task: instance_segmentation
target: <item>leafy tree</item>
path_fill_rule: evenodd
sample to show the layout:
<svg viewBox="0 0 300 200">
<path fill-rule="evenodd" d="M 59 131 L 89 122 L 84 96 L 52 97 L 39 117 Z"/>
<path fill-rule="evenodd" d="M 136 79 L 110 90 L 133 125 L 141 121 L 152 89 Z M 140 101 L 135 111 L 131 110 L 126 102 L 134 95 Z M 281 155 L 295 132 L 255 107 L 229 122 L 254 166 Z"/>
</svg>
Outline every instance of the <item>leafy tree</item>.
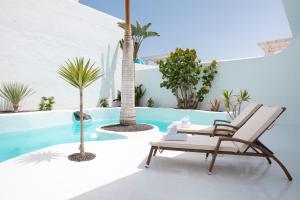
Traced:
<svg viewBox="0 0 300 200">
<path fill-rule="evenodd" d="M 28 87 L 28 86 L 21 83 L 15 82 L 11 82 L 9 83 L 5 83 L 1 86 L 0 91 L 0 97 L 1 97 L 10 102 L 13 106 L 14 113 L 19 111 L 19 105 L 22 100 L 27 97 L 33 94 L 34 93 L 32 89 Z"/>
<path fill-rule="evenodd" d="M 208 93 L 211 86 L 214 78 L 217 73 L 217 67 L 218 65 L 216 61 L 212 61 L 210 65 L 206 66 L 202 65 L 200 60 L 197 57 L 197 52 L 193 49 L 187 49 L 185 50 L 178 48 L 170 54 L 166 61 L 161 60 L 159 64 L 159 69 L 162 74 L 163 81 L 160 86 L 170 90 L 176 96 L 177 102 L 177 107 L 185 109 L 193 109 L 197 108 L 199 102 L 203 101 L 206 94 Z"/>
<path fill-rule="evenodd" d="M 131 26 L 132 34 L 132 38 L 134 47 L 133 58 L 134 62 L 138 57 L 138 53 L 140 49 L 142 42 L 147 38 L 154 37 L 158 37 L 160 36 L 157 32 L 149 31 L 148 30 L 152 24 L 150 23 L 149 23 L 145 25 L 141 25 L 137 20 L 136 25 L 132 24 Z M 118 24 L 120 28 L 126 29 L 126 24 L 121 22 L 118 23 Z M 124 39 L 123 39 L 119 41 L 121 49 L 123 49 L 124 45 Z"/>
<path fill-rule="evenodd" d="M 62 79 L 63 79 L 70 84 L 79 90 L 80 98 L 80 144 L 79 148 L 80 150 L 80 154 L 78 157 L 79 161 L 86 160 L 86 154 L 84 148 L 84 141 L 83 118 L 83 90 L 87 87 L 89 86 L 97 80 L 103 75 L 99 67 L 95 67 L 95 63 L 91 63 L 90 59 L 86 62 L 84 58 L 76 58 L 73 60 L 69 60 L 63 65 L 59 67 L 58 73 Z"/>
</svg>

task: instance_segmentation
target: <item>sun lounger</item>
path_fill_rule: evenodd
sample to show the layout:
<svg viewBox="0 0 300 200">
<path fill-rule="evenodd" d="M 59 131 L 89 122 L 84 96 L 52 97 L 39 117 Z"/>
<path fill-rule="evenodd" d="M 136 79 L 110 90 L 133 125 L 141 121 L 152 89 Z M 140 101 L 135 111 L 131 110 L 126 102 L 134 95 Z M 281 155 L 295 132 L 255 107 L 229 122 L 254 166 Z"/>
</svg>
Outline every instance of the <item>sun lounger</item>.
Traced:
<svg viewBox="0 0 300 200">
<path fill-rule="evenodd" d="M 241 127 L 248 121 L 251 117 L 262 105 L 262 104 L 251 103 L 241 112 L 242 113 L 236 117 L 238 118 L 236 118 L 230 122 L 231 121 L 221 120 L 215 120 L 213 126 L 207 126 L 192 124 L 190 127 L 186 128 L 182 127 L 178 127 L 177 130 L 180 133 L 184 133 L 196 135 L 218 136 L 231 136 Z"/>
<path fill-rule="evenodd" d="M 275 157 L 274 153 L 259 141 L 259 137 L 267 130 L 273 125 L 276 120 L 285 110 L 285 108 L 275 107 L 261 107 L 232 137 L 217 137 L 195 136 L 189 136 L 186 141 L 156 141 L 150 142 L 151 147 L 148 158 L 146 163 L 146 167 L 148 167 L 150 163 L 152 156 L 155 156 L 157 150 L 168 150 L 177 151 L 194 152 L 209 153 L 213 154 L 211 163 L 208 170 L 211 175 L 215 162 L 216 158 L 218 154 L 224 154 L 244 156 L 249 156 L 264 157 L 268 159 L 269 162 L 271 158 L 272 159 L 277 162 L 291 182 L 292 178 L 290 174 L 284 165 Z"/>
</svg>

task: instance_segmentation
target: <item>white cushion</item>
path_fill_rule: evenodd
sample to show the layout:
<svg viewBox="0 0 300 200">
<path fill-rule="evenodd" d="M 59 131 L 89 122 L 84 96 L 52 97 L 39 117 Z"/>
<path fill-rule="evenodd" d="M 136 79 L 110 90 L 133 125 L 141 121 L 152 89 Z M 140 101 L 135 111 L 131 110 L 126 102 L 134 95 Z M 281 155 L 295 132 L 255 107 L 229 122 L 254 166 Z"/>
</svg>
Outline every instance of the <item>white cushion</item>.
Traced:
<svg viewBox="0 0 300 200">
<path fill-rule="evenodd" d="M 233 138 L 236 138 L 252 142 L 258 137 L 261 135 L 264 130 L 270 126 L 275 119 L 279 116 L 283 109 L 284 108 L 278 107 L 267 107 L 263 106 L 248 120 L 246 124 L 241 127 L 234 135 Z M 248 145 L 236 142 L 235 143 L 241 152 L 245 151 L 247 149 Z"/>
<path fill-rule="evenodd" d="M 185 141 L 187 139 L 187 135 L 185 134 L 164 134 L 162 140 L 169 141 Z"/>
<path fill-rule="evenodd" d="M 258 109 L 259 108 L 261 107 L 261 104 L 253 103 L 249 103 L 243 110 L 236 118 L 232 120 L 231 125 L 233 126 L 240 127 L 248 121 L 248 120 Z"/>
<path fill-rule="evenodd" d="M 212 126 L 198 125 L 194 124 L 189 127 L 190 128 L 186 128 L 178 127 L 177 130 L 178 132 L 191 133 L 195 134 L 195 135 L 199 134 L 208 135 L 212 134 L 214 130 L 214 126 Z M 215 132 L 219 135 L 229 136 L 228 135 L 228 134 L 232 134 L 231 132 L 221 131 L 219 131 Z M 222 126 L 224 127 L 218 127 L 221 129 L 225 129 L 232 130 L 231 128 Z"/>
<path fill-rule="evenodd" d="M 208 126 L 195 124 L 191 124 L 193 125 L 190 125 L 190 127 L 177 127 L 177 131 L 179 132 L 194 133 L 202 133 L 206 134 L 204 133 L 210 134 L 212 133 L 214 128 L 213 126 Z"/>
<path fill-rule="evenodd" d="M 261 104 L 251 103 L 249 103 L 245 109 L 230 123 L 230 125 L 238 127 L 242 126 L 257 110 L 257 109 L 261 107 Z M 213 133 L 214 127 L 215 126 L 209 126 L 194 124 L 193 124 L 189 126 L 191 127 L 185 127 L 187 128 L 182 127 L 178 127 L 177 130 L 179 132 L 192 133 L 197 134 L 206 134 L 208 135 Z M 218 131 L 217 134 L 227 136 L 229 132 L 230 135 L 231 134 L 230 132 L 222 131 Z M 226 127 L 221 127 L 219 128 L 225 129 L 232 130 L 232 128 Z"/>
<path fill-rule="evenodd" d="M 210 150 L 208 151 L 214 150 L 217 144 L 219 137 L 212 137 L 202 136 L 198 135 L 200 136 L 188 136 L 186 141 L 165 141 L 159 140 L 150 142 L 150 145 L 154 146 L 163 147 L 175 148 L 182 149 L 189 149 L 206 150 Z M 233 152 L 237 152 L 238 150 L 237 146 L 232 142 L 230 141 L 226 141 L 222 142 L 219 150 L 222 151 Z"/>
</svg>

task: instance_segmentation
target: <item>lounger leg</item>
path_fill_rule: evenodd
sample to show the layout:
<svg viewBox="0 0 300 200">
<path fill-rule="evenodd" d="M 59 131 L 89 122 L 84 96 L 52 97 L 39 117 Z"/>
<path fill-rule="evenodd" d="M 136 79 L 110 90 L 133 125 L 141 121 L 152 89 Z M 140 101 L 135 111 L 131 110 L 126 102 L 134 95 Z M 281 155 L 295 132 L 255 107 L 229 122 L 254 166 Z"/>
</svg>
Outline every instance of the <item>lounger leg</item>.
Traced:
<svg viewBox="0 0 300 200">
<path fill-rule="evenodd" d="M 266 157 L 267 160 L 270 165 L 272 164 L 272 162 L 270 158 L 268 157 Z"/>
<path fill-rule="evenodd" d="M 289 181 L 292 181 L 293 178 L 292 177 L 285 166 L 278 160 L 280 159 L 278 159 L 273 155 L 270 157 L 274 159 L 272 160 L 275 160 L 279 165 L 285 173 Z"/>
<path fill-rule="evenodd" d="M 212 172 L 215 162 L 217 156 L 217 152 L 215 152 L 212 157 L 212 159 L 211 163 L 209 167 L 208 174 L 211 175 L 212 173 Z"/>
<path fill-rule="evenodd" d="M 270 165 L 271 163 L 272 165 L 272 163 L 269 157 L 265 157 Z M 249 147 L 252 149 L 257 153 L 260 153 L 253 147 Z"/>
<path fill-rule="evenodd" d="M 158 148 L 157 147 L 151 146 L 151 147 L 147 160 L 145 167 L 148 168 L 152 157 L 153 153 L 154 150 Z"/>
<path fill-rule="evenodd" d="M 273 154 L 273 152 L 261 142 L 258 140 L 257 143 L 259 145 L 265 149 L 272 154 Z"/>
<path fill-rule="evenodd" d="M 208 159 L 209 153 L 206 153 L 206 158 L 204 159 Z"/>
<path fill-rule="evenodd" d="M 153 156 L 157 156 L 156 155 L 158 148 L 155 148 L 154 151 Z"/>
</svg>

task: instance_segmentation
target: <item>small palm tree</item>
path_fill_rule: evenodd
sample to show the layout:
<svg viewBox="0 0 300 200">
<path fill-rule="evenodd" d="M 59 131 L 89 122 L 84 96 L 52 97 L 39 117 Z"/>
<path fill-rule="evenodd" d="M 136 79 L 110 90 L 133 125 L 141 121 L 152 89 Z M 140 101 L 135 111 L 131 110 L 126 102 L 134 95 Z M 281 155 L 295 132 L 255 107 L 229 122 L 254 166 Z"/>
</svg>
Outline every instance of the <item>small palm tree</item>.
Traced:
<svg viewBox="0 0 300 200">
<path fill-rule="evenodd" d="M 64 65 L 60 66 L 58 73 L 62 79 L 63 79 L 73 86 L 79 89 L 80 99 L 80 147 L 79 145 L 80 153 L 80 160 L 86 160 L 85 152 L 84 147 L 84 141 L 83 120 L 83 89 L 89 86 L 97 80 L 103 75 L 101 72 L 100 68 L 96 67 L 95 68 L 95 63 L 91 63 L 90 58 L 86 63 L 84 59 L 85 58 L 76 58 L 73 60 L 68 60 Z"/>
<path fill-rule="evenodd" d="M 138 53 L 141 45 L 143 41 L 147 38 L 154 37 L 158 37 L 160 36 L 157 32 L 149 31 L 148 30 L 152 24 L 153 23 L 149 23 L 145 25 L 141 25 L 137 20 L 136 25 L 132 24 L 131 26 L 133 43 L 134 47 L 133 58 L 134 62 L 138 57 Z M 125 30 L 126 28 L 126 23 L 120 22 L 119 21 L 118 25 Z M 120 40 L 120 46 L 123 50 L 124 44 L 124 39 Z"/>
<path fill-rule="evenodd" d="M 19 105 L 20 103 L 24 98 L 29 96 L 33 94 L 34 93 L 32 89 L 28 87 L 28 86 L 21 83 L 16 82 L 13 82 L 9 83 L 4 83 L 0 89 L 0 96 L 6 100 L 12 103 L 14 112 L 18 112 L 19 110 Z"/>
</svg>

